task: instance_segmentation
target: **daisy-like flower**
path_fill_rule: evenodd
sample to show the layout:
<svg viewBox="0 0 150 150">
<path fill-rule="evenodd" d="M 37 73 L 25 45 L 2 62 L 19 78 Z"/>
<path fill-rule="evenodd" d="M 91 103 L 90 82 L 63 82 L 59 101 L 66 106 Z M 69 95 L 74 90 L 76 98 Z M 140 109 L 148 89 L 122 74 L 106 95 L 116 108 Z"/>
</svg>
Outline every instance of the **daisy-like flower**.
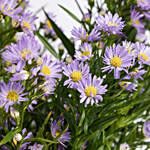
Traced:
<svg viewBox="0 0 150 150">
<path fill-rule="evenodd" d="M 75 58 L 78 60 L 82 61 L 89 60 L 92 56 L 93 58 L 92 51 L 92 46 L 86 42 L 85 43 L 84 42 L 82 46 L 80 46 L 80 50 L 76 50 L 75 54 Z"/>
<path fill-rule="evenodd" d="M 22 7 L 18 6 L 20 7 L 17 7 L 18 3 L 17 4 L 17 0 L 1 0 L 0 3 L 0 11 L 5 15 L 7 15 L 13 18 L 17 16 L 18 16 L 18 14 L 22 12 Z"/>
<path fill-rule="evenodd" d="M 107 15 L 106 13 L 105 16 L 100 15 L 96 18 L 97 28 L 99 30 L 104 30 L 104 32 L 107 32 L 111 34 L 121 34 L 121 31 L 125 25 L 123 20 L 122 22 L 121 20 L 123 19 L 116 13 L 113 17 L 112 15 L 109 11 Z"/>
<path fill-rule="evenodd" d="M 79 61 L 75 60 L 71 63 L 73 64 L 68 64 L 68 65 L 63 67 L 63 73 L 68 77 L 70 78 L 64 82 L 64 85 L 67 85 L 71 88 L 77 88 L 77 86 L 79 82 L 82 78 L 82 77 L 86 77 L 89 73 L 89 67 L 87 63 L 84 65 L 83 62 L 79 63 Z"/>
<path fill-rule="evenodd" d="M 46 35 L 47 34 L 51 34 L 53 36 L 57 35 L 56 34 L 52 26 L 50 21 L 47 19 L 46 19 L 44 27 Z M 55 17 L 57 17 L 52 13 L 48 13 L 49 18 L 53 20 L 55 22 L 56 21 Z"/>
<path fill-rule="evenodd" d="M 0 101 L 5 101 L 5 105 L 4 106 L 6 110 L 7 113 L 9 109 L 9 106 L 11 106 L 16 103 L 18 103 L 18 104 L 23 101 L 27 101 L 29 99 L 22 97 L 28 94 L 27 93 L 23 93 L 24 89 L 25 89 L 20 82 L 16 83 L 17 82 L 10 82 L 7 84 L 3 82 L 0 86 Z"/>
<path fill-rule="evenodd" d="M 39 17 L 33 16 L 31 12 L 25 12 L 27 13 L 23 13 L 20 18 L 19 21 L 20 24 L 23 31 L 28 33 L 36 30 L 35 26 L 35 22 L 34 24 L 35 20 Z"/>
<path fill-rule="evenodd" d="M 119 79 L 120 77 L 120 71 L 124 70 L 127 74 L 128 73 L 128 69 L 127 68 L 131 66 L 131 62 L 132 58 L 128 52 L 129 51 L 126 51 L 124 47 L 119 45 L 118 43 L 117 47 L 114 43 L 113 47 L 107 47 L 105 51 L 105 53 L 103 59 L 103 63 L 107 65 L 107 66 L 102 68 L 104 72 L 109 70 L 109 74 L 113 69 L 114 71 L 114 77 L 115 79 Z"/>
<path fill-rule="evenodd" d="M 103 99 L 102 95 L 105 94 L 106 90 L 107 91 L 106 87 L 108 86 L 106 85 L 102 86 L 104 85 L 102 85 L 103 79 L 97 78 L 95 75 L 92 80 L 92 76 L 90 73 L 86 78 L 82 78 L 81 82 L 80 80 L 79 82 L 77 90 L 81 93 L 80 98 L 81 98 L 80 103 L 83 103 L 85 100 L 85 108 L 90 102 L 92 106 L 94 103 L 97 104 L 98 104 L 99 100 L 102 101 Z"/>
<path fill-rule="evenodd" d="M 137 51 L 137 55 L 139 64 L 145 64 L 150 65 L 150 47 L 149 46 L 145 46 L 145 44 L 137 42 L 135 44 L 135 48 Z"/>
<path fill-rule="evenodd" d="M 121 87 L 131 92 L 136 89 L 137 85 L 137 84 L 131 82 L 125 81 L 121 81 L 120 84 Z"/>
<path fill-rule="evenodd" d="M 100 36 L 100 32 L 95 28 L 88 34 L 85 29 L 84 29 L 82 26 L 78 29 L 74 27 L 73 31 L 72 29 L 72 34 L 75 38 L 76 42 L 78 40 L 80 40 L 84 42 L 92 42 L 97 41 L 101 39 Z"/>
<path fill-rule="evenodd" d="M 120 145 L 120 150 L 130 150 L 130 147 L 126 142 Z"/>
<path fill-rule="evenodd" d="M 59 127 L 60 122 L 59 125 L 56 120 L 55 120 L 51 122 L 51 133 L 54 138 L 56 138 L 60 135 L 62 131 L 60 125 Z M 60 141 L 60 145 L 61 144 L 65 147 L 67 146 L 63 143 L 69 142 L 70 140 L 70 132 L 67 131 L 63 133 L 57 140 L 59 143 Z"/>
<path fill-rule="evenodd" d="M 143 133 L 146 138 L 150 138 L 150 119 L 148 122 L 147 120 L 144 124 L 143 129 Z"/>
<path fill-rule="evenodd" d="M 143 22 L 142 23 L 140 19 L 145 15 L 141 14 L 135 10 L 133 10 L 135 9 L 131 10 L 131 21 L 133 26 L 138 30 L 142 29 L 143 27 L 144 29 L 145 24 Z"/>
<path fill-rule="evenodd" d="M 137 0 L 137 6 L 141 8 L 143 10 L 149 10 L 150 8 L 150 0 Z"/>
<path fill-rule="evenodd" d="M 18 40 L 17 44 L 13 44 L 12 42 L 11 46 L 8 46 L 6 51 L 2 53 L 2 56 L 4 60 L 9 62 L 12 63 L 17 63 L 21 61 L 22 62 L 28 61 L 28 63 L 31 63 L 31 61 L 34 57 L 36 59 L 38 57 L 38 53 L 37 53 L 40 48 L 40 46 L 38 42 L 36 41 L 34 36 L 30 35 L 26 36 L 27 35 L 23 35 L 21 38 L 21 39 Z"/>
<path fill-rule="evenodd" d="M 33 146 L 29 146 L 29 149 L 32 150 L 42 150 L 43 149 L 43 145 L 35 143 Z"/>
<path fill-rule="evenodd" d="M 55 61 L 51 61 L 53 60 L 49 59 L 47 55 L 43 58 L 43 62 L 41 66 L 40 67 L 40 71 L 39 75 L 43 76 L 47 79 L 50 79 L 55 80 L 55 78 L 59 78 L 59 80 L 62 76 L 60 73 L 62 70 L 60 65 L 61 64 Z"/>
</svg>

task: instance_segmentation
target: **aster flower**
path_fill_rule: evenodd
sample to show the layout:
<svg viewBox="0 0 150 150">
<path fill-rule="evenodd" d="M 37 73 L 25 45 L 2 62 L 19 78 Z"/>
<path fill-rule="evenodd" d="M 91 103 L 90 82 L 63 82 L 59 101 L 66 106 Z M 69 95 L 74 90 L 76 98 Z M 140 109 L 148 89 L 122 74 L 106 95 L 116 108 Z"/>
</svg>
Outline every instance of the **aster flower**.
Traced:
<svg viewBox="0 0 150 150">
<path fill-rule="evenodd" d="M 137 0 L 137 6 L 141 8 L 143 10 L 149 10 L 150 8 L 150 0 Z"/>
<path fill-rule="evenodd" d="M 106 13 L 105 16 L 100 15 L 96 18 L 97 28 L 99 30 L 104 30 L 104 32 L 107 32 L 111 34 L 121 34 L 121 31 L 125 25 L 123 20 L 122 22 L 121 20 L 123 19 L 116 13 L 113 17 L 112 15 L 109 11 L 107 15 Z"/>
<path fill-rule="evenodd" d="M 23 13 L 19 19 L 19 22 L 23 31 L 28 33 L 36 30 L 35 25 L 35 20 L 39 17 L 33 16 L 31 12 L 25 12 L 27 13 Z"/>
<path fill-rule="evenodd" d="M 84 42 L 92 42 L 97 41 L 101 39 L 100 36 L 100 32 L 95 28 L 88 34 L 85 29 L 84 29 L 82 26 L 78 29 L 74 27 L 73 31 L 72 29 L 72 34 L 75 38 L 76 42 L 78 40 L 80 40 Z"/>
<path fill-rule="evenodd" d="M 108 86 L 106 85 L 102 86 L 104 85 L 102 85 L 103 79 L 98 78 L 94 75 L 93 79 L 92 80 L 92 76 L 90 73 L 86 78 L 82 78 L 81 82 L 80 80 L 79 82 L 77 90 L 82 94 L 80 96 L 81 100 L 80 98 L 80 103 L 83 103 L 85 100 L 85 108 L 90 102 L 92 106 L 94 103 L 97 104 L 98 104 L 99 100 L 102 101 L 103 99 L 102 95 L 105 94 L 106 90 L 107 91 L 106 87 Z"/>
<path fill-rule="evenodd" d="M 51 122 L 51 133 L 54 138 L 56 138 L 60 135 L 62 130 L 61 129 L 61 128 L 58 124 L 56 120 L 55 120 Z M 57 141 L 65 147 L 66 147 L 64 143 L 71 141 L 70 140 L 70 132 L 67 131 L 63 133 L 57 140 Z"/>
<path fill-rule="evenodd" d="M 70 78 L 64 82 L 64 85 L 67 85 L 71 88 L 77 88 L 77 85 L 82 78 L 82 77 L 86 77 L 89 73 L 89 67 L 87 63 L 84 65 L 83 62 L 79 63 L 79 61 L 75 60 L 71 63 L 73 64 L 68 64 L 68 65 L 63 67 L 63 73 L 68 77 Z"/>
<path fill-rule="evenodd" d="M 150 65 L 150 47 L 149 46 L 145 46 L 145 44 L 137 42 L 135 44 L 135 48 L 137 51 L 137 55 L 139 64 L 145 64 Z"/>
<path fill-rule="evenodd" d="M 22 12 L 22 7 L 18 6 L 20 7 L 17 7 L 18 3 L 17 4 L 17 0 L 1 0 L 0 3 L 0 11 L 5 15 L 9 16 L 13 18 L 17 16 L 18 16 L 18 14 Z"/>
<path fill-rule="evenodd" d="M 80 46 L 80 50 L 76 50 L 75 53 L 75 58 L 78 60 L 82 61 L 89 60 L 92 56 L 93 58 L 92 51 L 92 46 L 86 42 L 85 43 L 84 42 L 82 46 Z"/>
<path fill-rule="evenodd" d="M 147 120 L 144 124 L 143 129 L 143 133 L 146 138 L 150 138 L 150 119 L 148 122 Z"/>
<path fill-rule="evenodd" d="M 125 81 L 121 81 L 120 84 L 121 87 L 131 92 L 134 90 L 136 90 L 137 84 L 131 82 Z"/>
<path fill-rule="evenodd" d="M 46 22 L 44 26 L 45 32 L 47 34 L 51 34 L 52 36 L 56 36 L 56 34 L 52 26 L 50 21 L 47 19 L 46 19 L 45 23 Z M 55 22 L 56 21 L 55 17 L 57 17 L 52 13 L 48 13 L 49 18 L 53 20 Z"/>
<path fill-rule="evenodd" d="M 141 14 L 135 10 L 133 10 L 135 9 L 131 10 L 131 21 L 133 26 L 138 30 L 142 28 L 144 28 L 145 23 L 144 25 L 143 21 L 142 23 L 140 19 L 145 15 Z"/>
<path fill-rule="evenodd" d="M 38 57 L 38 53 L 37 53 L 40 48 L 40 46 L 37 41 L 36 41 L 34 36 L 30 35 L 30 36 L 23 35 L 21 38 L 21 39 L 18 40 L 17 44 L 13 44 L 12 42 L 11 46 L 6 47 L 7 49 L 6 51 L 2 53 L 2 56 L 4 60 L 9 62 L 12 63 L 24 62 L 28 61 L 28 63 L 31 63 L 31 61 L 34 57 L 36 59 Z"/>
<path fill-rule="evenodd" d="M 118 43 L 117 47 L 114 43 L 113 47 L 107 47 L 105 51 L 105 53 L 103 59 L 103 63 L 107 65 L 107 66 L 102 68 L 103 72 L 108 71 L 109 69 L 109 74 L 113 69 L 114 71 L 114 77 L 115 79 L 119 79 L 120 77 L 120 71 L 125 70 L 123 71 L 128 72 L 128 69 L 127 68 L 131 66 L 131 62 L 132 58 L 129 54 L 128 51 L 126 51 L 124 47 L 119 45 Z"/>
<path fill-rule="evenodd" d="M 27 98 L 23 98 L 23 96 L 27 95 L 27 93 L 23 93 L 24 89 L 25 89 L 20 82 L 16 83 L 17 82 L 10 82 L 7 84 L 3 82 L 0 86 L 0 101 L 5 101 L 5 105 L 4 106 L 6 110 L 7 113 L 10 105 L 11 107 L 14 103 L 18 103 L 19 104 L 20 102 L 28 100 Z"/>
<path fill-rule="evenodd" d="M 126 142 L 120 145 L 120 150 L 130 150 L 130 147 Z"/>
<path fill-rule="evenodd" d="M 55 78 L 59 78 L 60 79 L 62 75 L 60 73 L 62 69 L 61 68 L 60 63 L 56 62 L 57 61 L 52 61 L 52 60 L 47 57 L 49 56 L 45 56 L 43 59 L 43 62 L 40 68 L 40 72 L 39 75 L 43 76 L 47 79 L 51 79 L 54 80 Z"/>
<path fill-rule="evenodd" d="M 29 146 L 29 149 L 32 150 L 42 150 L 43 149 L 43 145 L 35 143 L 33 146 Z"/>
</svg>

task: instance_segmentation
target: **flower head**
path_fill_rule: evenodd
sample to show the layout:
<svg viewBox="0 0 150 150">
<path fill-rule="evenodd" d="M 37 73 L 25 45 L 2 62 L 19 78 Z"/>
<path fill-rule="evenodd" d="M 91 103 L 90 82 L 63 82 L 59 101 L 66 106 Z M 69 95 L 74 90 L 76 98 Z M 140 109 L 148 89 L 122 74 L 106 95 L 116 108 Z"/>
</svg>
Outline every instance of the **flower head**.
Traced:
<svg viewBox="0 0 150 150">
<path fill-rule="evenodd" d="M 59 127 L 60 122 L 59 125 L 56 120 L 55 120 L 51 122 L 51 133 L 54 138 L 56 138 L 61 134 L 61 130 L 62 132 L 60 125 Z M 65 147 L 67 147 L 63 144 L 70 141 L 70 132 L 67 131 L 63 133 L 57 140 L 59 143 L 60 141 L 60 145 L 61 144 Z"/>
<path fill-rule="evenodd" d="M 131 82 L 125 81 L 121 81 L 120 84 L 121 87 L 131 92 L 136 89 L 137 85 L 137 84 Z"/>
<path fill-rule="evenodd" d="M 97 31 L 95 27 L 90 33 L 87 33 L 85 29 L 81 26 L 79 29 L 78 29 L 74 27 L 74 29 L 72 31 L 72 35 L 75 36 L 75 40 L 80 40 L 86 42 L 93 42 L 101 39 L 100 36 L 100 34 L 98 30 Z"/>
<path fill-rule="evenodd" d="M 7 113 L 10 105 L 11 106 L 16 103 L 18 103 L 19 105 L 20 102 L 28 100 L 27 98 L 23 98 L 23 96 L 27 95 L 27 93 L 23 93 L 23 92 L 25 88 L 23 88 L 21 83 L 19 81 L 18 83 L 14 82 L 10 82 L 7 84 L 3 82 L 0 86 L 0 101 L 4 101 L 4 106 L 6 110 Z"/>
<path fill-rule="evenodd" d="M 49 56 L 45 56 L 43 60 L 43 63 L 41 64 L 40 71 L 39 75 L 43 76 L 47 79 L 53 79 L 53 80 L 57 78 L 59 78 L 60 79 L 62 75 L 60 73 L 62 69 L 61 68 L 60 63 L 56 62 L 57 61 L 52 61 L 52 60 L 47 57 Z"/>
<path fill-rule="evenodd" d="M 144 123 L 143 129 L 143 133 L 145 137 L 150 138 L 150 121 L 148 121 Z"/>
<path fill-rule="evenodd" d="M 43 145 L 35 143 L 33 146 L 29 146 L 29 149 L 32 150 L 42 150 L 43 149 Z"/>
<path fill-rule="evenodd" d="M 150 8 L 150 0 L 137 0 L 137 6 L 141 8 L 143 10 L 149 10 Z"/>
<path fill-rule="evenodd" d="M 116 13 L 113 17 L 112 15 L 109 11 L 107 15 L 106 13 L 105 16 L 100 15 L 96 18 L 97 28 L 99 30 L 105 30 L 103 31 L 111 34 L 120 34 L 122 29 L 123 29 L 124 25 L 125 27 L 124 21 L 120 21 L 123 19 Z"/>
<path fill-rule="evenodd" d="M 124 143 L 120 145 L 120 150 L 130 150 L 130 146 L 126 143 Z"/>
<path fill-rule="evenodd" d="M 95 75 L 92 80 L 92 75 L 90 74 L 85 78 L 83 77 L 81 81 L 80 80 L 78 86 L 77 90 L 81 93 L 80 98 L 81 98 L 80 103 L 83 103 L 85 100 L 85 106 L 87 106 L 90 102 L 92 106 L 94 103 L 97 104 L 98 104 L 99 100 L 102 101 L 103 99 L 102 95 L 105 94 L 106 90 L 107 91 L 106 87 L 108 86 L 106 85 L 101 85 L 103 81 L 103 79 L 97 78 Z"/>
<path fill-rule="evenodd" d="M 9 62 L 12 63 L 24 62 L 28 61 L 28 63 L 31 63 L 31 61 L 34 57 L 36 59 L 38 57 L 38 53 L 37 53 L 40 48 L 40 46 L 37 41 L 36 41 L 34 36 L 28 36 L 24 35 L 21 37 L 22 38 L 18 40 L 17 44 L 13 44 L 12 42 L 11 46 L 5 47 L 8 49 L 4 52 L 3 52 L 2 56 L 4 60 Z"/>
<path fill-rule="evenodd" d="M 80 50 L 76 50 L 75 54 L 75 58 L 78 60 L 83 61 L 88 60 L 93 56 L 92 53 L 92 46 L 86 42 L 85 43 L 84 42 L 82 46 L 80 46 Z"/>
<path fill-rule="evenodd" d="M 82 78 L 82 77 L 86 77 L 89 73 L 89 68 L 88 64 L 85 64 L 85 65 L 81 62 L 80 64 L 79 61 L 75 60 L 71 63 L 73 64 L 68 64 L 68 65 L 63 67 L 63 73 L 68 77 L 70 78 L 64 82 L 64 85 L 69 85 L 70 88 L 77 88 L 77 86 L 79 82 Z"/>
<path fill-rule="evenodd" d="M 104 64 L 108 65 L 107 66 L 102 68 L 104 72 L 108 70 L 109 70 L 109 74 L 113 69 L 114 71 L 114 78 L 116 79 L 120 78 L 120 71 L 124 70 L 124 71 L 128 72 L 127 67 L 130 67 L 131 66 L 131 62 L 132 58 L 128 52 L 129 51 L 126 51 L 124 47 L 119 45 L 118 43 L 117 47 L 114 43 L 113 47 L 109 47 L 109 49 L 107 46 L 103 59 Z"/>
</svg>

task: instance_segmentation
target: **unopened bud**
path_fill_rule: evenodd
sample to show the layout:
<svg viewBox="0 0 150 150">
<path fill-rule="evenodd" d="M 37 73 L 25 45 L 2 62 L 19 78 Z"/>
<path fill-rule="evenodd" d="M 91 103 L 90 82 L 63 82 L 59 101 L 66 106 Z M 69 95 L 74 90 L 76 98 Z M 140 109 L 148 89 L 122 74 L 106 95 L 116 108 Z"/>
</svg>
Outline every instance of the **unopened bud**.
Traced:
<svg viewBox="0 0 150 150">
<path fill-rule="evenodd" d="M 13 139 L 14 144 L 17 145 L 17 141 L 18 142 L 22 140 L 22 135 L 19 133 L 17 133 Z"/>
<path fill-rule="evenodd" d="M 130 150 L 130 148 L 128 144 L 126 143 L 124 143 L 120 145 L 120 150 Z"/>
<path fill-rule="evenodd" d="M 15 29 L 16 28 L 19 26 L 19 22 L 17 20 L 13 19 L 12 20 L 12 25 Z"/>
<path fill-rule="evenodd" d="M 43 59 L 40 57 L 38 57 L 36 62 L 39 67 L 43 62 Z"/>
<path fill-rule="evenodd" d="M 72 58 L 73 57 L 69 56 L 66 58 L 66 62 L 69 64 L 73 63 L 72 62 Z"/>
<path fill-rule="evenodd" d="M 10 112 L 11 117 L 16 118 L 18 118 L 20 114 L 19 115 L 19 111 L 15 110 L 17 109 L 12 108 L 11 107 Z"/>
</svg>

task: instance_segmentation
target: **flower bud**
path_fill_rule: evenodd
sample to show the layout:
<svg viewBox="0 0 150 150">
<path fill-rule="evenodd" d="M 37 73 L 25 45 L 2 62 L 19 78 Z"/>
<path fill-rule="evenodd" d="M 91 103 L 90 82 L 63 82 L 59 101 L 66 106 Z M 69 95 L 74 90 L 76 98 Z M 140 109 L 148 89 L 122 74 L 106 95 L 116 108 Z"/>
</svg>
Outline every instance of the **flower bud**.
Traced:
<svg viewBox="0 0 150 150">
<path fill-rule="evenodd" d="M 126 143 L 124 143 L 120 145 L 120 150 L 130 150 L 130 148 L 128 144 Z"/>
<path fill-rule="evenodd" d="M 43 63 L 43 59 L 40 57 L 38 57 L 36 61 L 37 65 L 39 66 Z"/>
<path fill-rule="evenodd" d="M 70 56 L 66 57 L 66 62 L 69 64 L 73 63 L 72 62 L 72 58 L 73 57 Z"/>
<path fill-rule="evenodd" d="M 14 19 L 12 19 L 12 26 L 15 28 L 19 27 L 19 22 Z"/>
<path fill-rule="evenodd" d="M 17 145 L 17 141 L 18 142 L 22 140 L 22 135 L 19 133 L 17 133 L 13 139 L 14 144 Z"/>
<path fill-rule="evenodd" d="M 10 114 L 12 118 L 18 118 L 20 114 L 18 113 L 20 112 L 13 108 L 10 109 Z"/>
</svg>

